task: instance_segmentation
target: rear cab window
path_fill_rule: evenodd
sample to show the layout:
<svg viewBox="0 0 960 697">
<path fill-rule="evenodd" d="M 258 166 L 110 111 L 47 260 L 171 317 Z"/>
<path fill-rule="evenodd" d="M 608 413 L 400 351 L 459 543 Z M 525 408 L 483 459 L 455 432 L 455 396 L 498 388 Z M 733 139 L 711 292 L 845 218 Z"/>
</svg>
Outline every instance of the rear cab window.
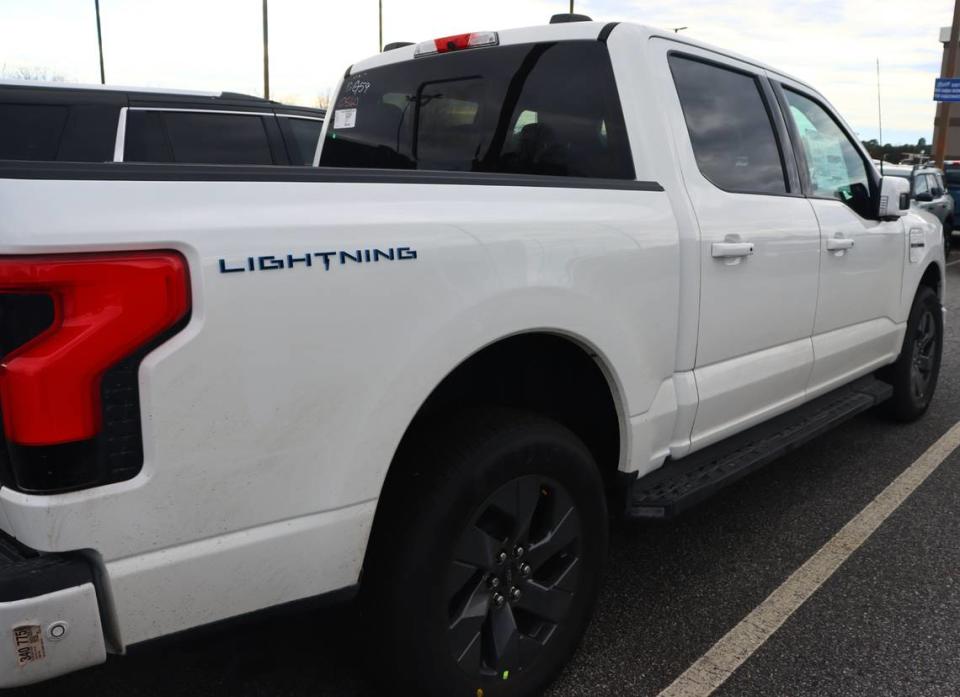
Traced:
<svg viewBox="0 0 960 697">
<path fill-rule="evenodd" d="M 635 175 L 621 107 L 606 46 L 599 41 L 563 41 L 467 50 L 424 57 L 363 71 L 346 78 L 336 99 L 320 160 L 320 166 L 506 173 L 568 177 L 633 179 Z"/>
</svg>

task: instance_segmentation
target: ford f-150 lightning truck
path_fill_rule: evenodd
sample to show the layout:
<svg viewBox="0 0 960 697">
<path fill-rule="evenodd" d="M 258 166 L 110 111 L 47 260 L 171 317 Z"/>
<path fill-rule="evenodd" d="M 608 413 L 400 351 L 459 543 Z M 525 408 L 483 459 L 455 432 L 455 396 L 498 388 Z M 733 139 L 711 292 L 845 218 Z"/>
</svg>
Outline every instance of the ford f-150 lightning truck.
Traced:
<svg viewBox="0 0 960 697">
<path fill-rule="evenodd" d="M 879 175 L 850 128 L 816 89 L 773 68 L 668 32 L 627 24 L 563 21 L 546 26 L 451 36 L 391 49 L 350 66 L 335 93 L 313 167 L 11 161 L 0 163 L 0 557 L 0 685 L 20 685 L 89 666 L 146 640 L 303 599 L 355 590 L 374 656 L 394 694 L 537 695 L 571 655 L 591 615 L 607 544 L 609 517 L 668 518 L 838 422 L 877 404 L 902 421 L 922 416 L 935 390 L 942 348 L 944 263 L 941 228 L 932 218 L 910 211 L 907 181 Z"/>
</svg>

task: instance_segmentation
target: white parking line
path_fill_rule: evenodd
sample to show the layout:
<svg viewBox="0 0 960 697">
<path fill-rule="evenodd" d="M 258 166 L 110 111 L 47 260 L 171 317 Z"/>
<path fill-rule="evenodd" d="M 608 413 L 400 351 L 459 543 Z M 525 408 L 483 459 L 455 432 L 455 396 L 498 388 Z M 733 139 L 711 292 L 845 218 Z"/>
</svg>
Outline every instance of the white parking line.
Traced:
<svg viewBox="0 0 960 697">
<path fill-rule="evenodd" d="M 659 697 L 707 697 L 723 684 L 727 678 L 773 635 L 794 612 L 805 603 L 908 497 L 960 444 L 960 423 L 957 423 L 901 474 L 768 597 L 669 686 L 660 693 Z"/>
<path fill-rule="evenodd" d="M 945 264 L 947 267 L 955 265 L 959 263 L 960 263 L 960 259 L 950 262 Z"/>
</svg>

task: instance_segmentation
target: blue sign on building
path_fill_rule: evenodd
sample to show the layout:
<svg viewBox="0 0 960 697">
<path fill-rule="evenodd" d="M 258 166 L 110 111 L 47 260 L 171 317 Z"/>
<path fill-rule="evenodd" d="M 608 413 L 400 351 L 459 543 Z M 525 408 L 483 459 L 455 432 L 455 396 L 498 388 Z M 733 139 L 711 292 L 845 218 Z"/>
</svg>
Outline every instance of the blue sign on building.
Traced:
<svg viewBox="0 0 960 697">
<path fill-rule="evenodd" d="M 937 78 L 935 84 L 934 101 L 943 102 L 960 102 L 960 78 Z"/>
</svg>

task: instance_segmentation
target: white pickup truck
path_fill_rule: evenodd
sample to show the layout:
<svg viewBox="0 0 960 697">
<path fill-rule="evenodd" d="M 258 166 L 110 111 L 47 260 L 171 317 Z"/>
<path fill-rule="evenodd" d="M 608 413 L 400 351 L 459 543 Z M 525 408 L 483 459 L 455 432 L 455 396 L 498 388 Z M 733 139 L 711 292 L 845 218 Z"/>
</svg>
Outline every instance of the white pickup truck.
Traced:
<svg viewBox="0 0 960 697">
<path fill-rule="evenodd" d="M 643 26 L 560 20 L 548 26 L 458 35 L 390 50 L 351 66 L 337 92 L 313 167 L 0 162 L 0 403 L 3 431 L 0 466 L 0 684 L 12 687 L 95 664 L 137 643 L 231 617 L 334 592 L 357 595 L 392 694 L 534 695 L 546 685 L 572 653 L 591 615 L 607 544 L 608 516 L 667 518 L 821 431 L 881 401 L 900 420 L 920 417 L 933 395 L 942 348 L 944 259 L 939 224 L 910 211 L 905 180 L 879 176 L 848 126 L 814 88 L 755 61 Z"/>
</svg>

